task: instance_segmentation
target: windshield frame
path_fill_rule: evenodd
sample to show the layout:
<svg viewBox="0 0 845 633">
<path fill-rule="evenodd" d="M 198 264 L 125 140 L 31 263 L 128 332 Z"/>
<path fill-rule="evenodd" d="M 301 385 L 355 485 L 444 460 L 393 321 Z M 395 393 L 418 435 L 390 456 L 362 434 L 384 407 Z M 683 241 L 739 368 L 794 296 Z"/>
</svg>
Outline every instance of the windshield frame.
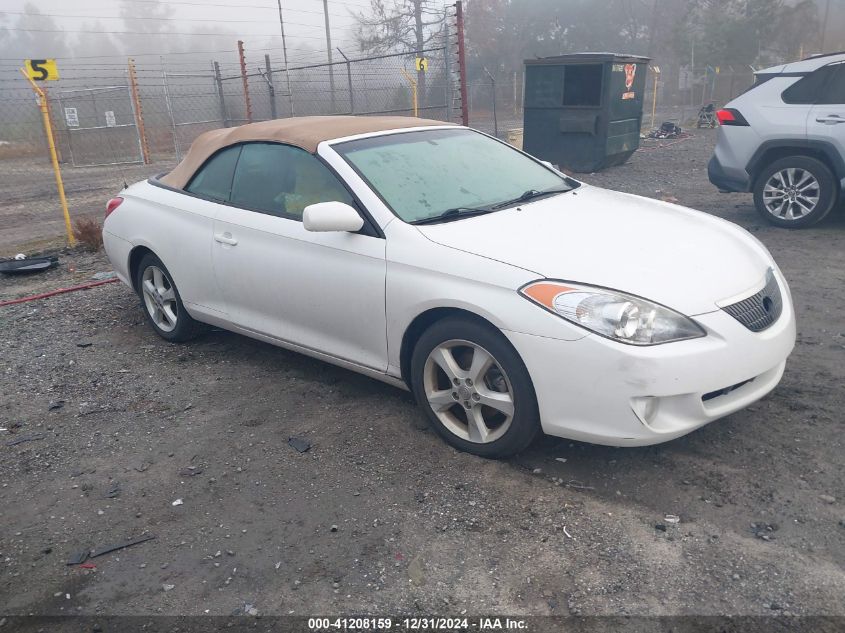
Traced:
<svg viewBox="0 0 845 633">
<path fill-rule="evenodd" d="M 445 123 L 441 126 L 415 127 L 352 136 L 333 140 L 327 143 L 343 163 L 353 171 L 394 217 L 406 224 L 413 226 L 418 221 L 410 221 L 401 217 L 370 180 L 339 148 L 347 144 L 370 139 L 431 131 L 454 130 L 463 130 L 484 136 L 499 143 L 529 159 L 561 179 L 562 185 L 569 186 L 569 192 L 579 188 L 583 183 L 551 166 L 544 161 L 533 156 L 499 138 L 476 129 L 463 126 Z M 533 200 L 525 202 L 515 202 L 511 205 L 491 210 L 493 213 L 532 203 Z M 450 218 L 451 222 L 480 217 L 481 214 L 472 214 L 462 218 Z"/>
</svg>

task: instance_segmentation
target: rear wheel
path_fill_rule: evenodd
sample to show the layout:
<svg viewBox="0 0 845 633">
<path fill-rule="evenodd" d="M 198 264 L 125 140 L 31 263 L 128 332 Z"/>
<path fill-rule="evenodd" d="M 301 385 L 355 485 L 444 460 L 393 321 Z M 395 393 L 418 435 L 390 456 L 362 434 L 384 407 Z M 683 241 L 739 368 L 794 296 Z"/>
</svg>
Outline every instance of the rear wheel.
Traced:
<svg viewBox="0 0 845 633">
<path fill-rule="evenodd" d="M 778 226 L 789 228 L 799 228 L 809 226 L 822 220 L 835 205 L 837 196 L 836 182 L 829 168 L 817 159 L 804 156 L 794 156 L 777 160 L 762 171 L 755 182 L 754 193 L 755 205 L 759 213 L 768 221 Z"/>
<path fill-rule="evenodd" d="M 147 253 L 142 259 L 137 269 L 136 284 L 148 322 L 159 336 L 171 342 L 183 342 L 195 337 L 201 331 L 202 325 L 191 317 L 185 309 L 178 291 L 169 272 L 159 258 L 151 253 Z"/>
<path fill-rule="evenodd" d="M 422 335 L 413 352 L 411 367 L 411 381 L 414 394 L 436 432 L 447 442 L 460 450 L 486 457 L 500 458 L 515 454 L 527 447 L 539 431 L 539 417 L 534 390 L 527 371 L 518 354 L 501 333 L 486 325 L 466 318 L 448 318 L 434 324 Z"/>
</svg>

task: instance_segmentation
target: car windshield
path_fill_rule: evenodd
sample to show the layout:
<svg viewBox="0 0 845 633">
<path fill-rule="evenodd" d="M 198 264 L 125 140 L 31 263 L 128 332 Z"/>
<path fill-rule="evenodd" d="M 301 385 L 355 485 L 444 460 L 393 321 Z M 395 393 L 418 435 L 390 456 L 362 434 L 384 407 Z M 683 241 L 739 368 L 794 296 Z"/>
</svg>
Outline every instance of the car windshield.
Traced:
<svg viewBox="0 0 845 633">
<path fill-rule="evenodd" d="M 414 223 L 456 219 L 462 216 L 488 212 L 537 197 L 566 191 L 578 185 L 507 145 L 477 132 L 463 128 L 396 133 L 336 144 L 332 147 L 361 175 L 398 217 L 407 222 Z"/>
</svg>

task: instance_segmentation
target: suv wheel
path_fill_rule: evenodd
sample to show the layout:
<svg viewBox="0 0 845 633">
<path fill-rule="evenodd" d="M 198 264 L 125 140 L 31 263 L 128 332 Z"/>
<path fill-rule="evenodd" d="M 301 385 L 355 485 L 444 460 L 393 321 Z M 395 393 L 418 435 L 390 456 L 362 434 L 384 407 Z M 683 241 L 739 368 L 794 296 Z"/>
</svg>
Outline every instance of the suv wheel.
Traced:
<svg viewBox="0 0 845 633">
<path fill-rule="evenodd" d="M 807 227 L 823 219 L 833 207 L 836 201 L 836 183 L 831 172 L 826 165 L 814 158 L 803 156 L 792 156 L 775 161 L 761 172 L 756 180 L 754 188 L 754 200 L 757 210 L 766 220 L 780 227 L 793 228 Z"/>
</svg>

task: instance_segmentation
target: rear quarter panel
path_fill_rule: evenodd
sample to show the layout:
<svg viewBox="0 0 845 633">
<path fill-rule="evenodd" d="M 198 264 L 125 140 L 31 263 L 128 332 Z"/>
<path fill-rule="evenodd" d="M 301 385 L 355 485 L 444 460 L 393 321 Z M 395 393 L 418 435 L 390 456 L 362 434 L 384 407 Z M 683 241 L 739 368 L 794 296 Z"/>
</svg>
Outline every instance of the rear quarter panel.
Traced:
<svg viewBox="0 0 845 633">
<path fill-rule="evenodd" d="M 160 258 L 170 273 L 189 312 L 196 317 L 205 314 L 223 314 L 225 310 L 215 283 L 211 262 L 211 252 L 213 223 L 219 205 L 146 182 L 140 182 L 121 192 L 124 202 L 107 219 L 103 227 L 107 242 L 113 236 L 130 244 L 128 251 L 117 243 L 107 251 L 115 266 L 119 270 L 128 271 L 130 251 L 145 246 Z"/>
<path fill-rule="evenodd" d="M 807 105 L 785 103 L 780 95 L 800 77 L 775 77 L 741 95 L 724 106 L 738 110 L 749 121 L 749 126 L 719 126 L 715 154 L 728 176 L 735 178 L 750 177 L 746 170 L 760 145 L 769 140 L 797 140 L 806 138 L 806 121 L 809 109 Z"/>
</svg>

